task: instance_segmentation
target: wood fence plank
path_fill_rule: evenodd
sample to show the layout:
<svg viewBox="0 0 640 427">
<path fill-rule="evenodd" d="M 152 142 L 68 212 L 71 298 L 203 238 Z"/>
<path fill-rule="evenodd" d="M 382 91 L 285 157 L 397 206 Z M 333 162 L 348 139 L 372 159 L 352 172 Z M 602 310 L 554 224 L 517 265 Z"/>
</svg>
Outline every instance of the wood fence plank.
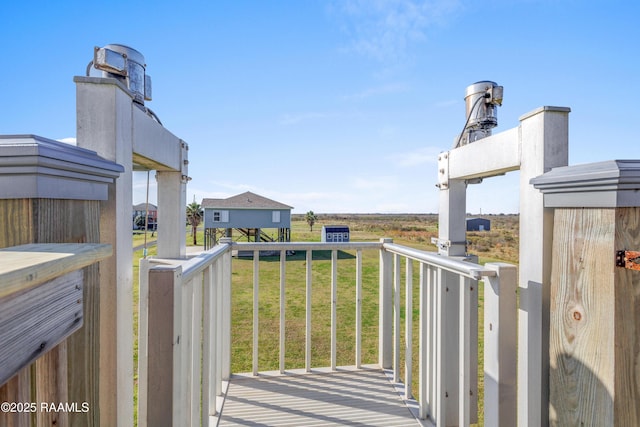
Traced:
<svg viewBox="0 0 640 427">
<path fill-rule="evenodd" d="M 0 341 L 3 345 L 0 349 L 0 384 L 3 384 L 17 372 L 46 353 L 82 326 L 82 271 L 76 271 L 24 292 L 0 299 Z"/>
<path fill-rule="evenodd" d="M 82 244 L 66 243 L 53 243 L 39 244 L 35 243 L 8 248 L 0 249 L 0 298 L 24 290 L 94 263 L 111 255 L 111 245 L 91 243 Z"/>
</svg>

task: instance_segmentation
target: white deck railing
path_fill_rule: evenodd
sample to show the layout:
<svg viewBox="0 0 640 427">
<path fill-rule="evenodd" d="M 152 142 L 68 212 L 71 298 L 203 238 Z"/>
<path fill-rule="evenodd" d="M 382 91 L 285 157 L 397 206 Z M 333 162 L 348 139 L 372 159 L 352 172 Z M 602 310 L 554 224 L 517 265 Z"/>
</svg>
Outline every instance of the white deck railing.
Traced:
<svg viewBox="0 0 640 427">
<path fill-rule="evenodd" d="M 143 259 L 140 265 L 139 356 L 139 391 L 138 422 L 140 426 L 166 425 L 171 420 L 170 425 L 179 426 L 211 425 L 211 418 L 217 414 L 218 397 L 224 396 L 223 382 L 228 381 L 230 373 L 231 253 L 229 244 L 222 244 L 196 257 L 186 260 Z"/>
<path fill-rule="evenodd" d="M 400 382 L 400 364 L 404 363 L 405 398 L 412 398 L 413 364 L 413 264 L 419 267 L 419 344 L 418 389 L 419 416 L 437 425 L 468 425 L 477 418 L 477 280 L 485 280 L 484 353 L 485 425 L 515 425 L 516 275 L 514 266 L 499 263 L 482 266 L 394 244 L 385 238 L 381 242 L 317 243 L 232 243 L 228 241 L 188 261 L 145 259 L 140 268 L 139 425 L 155 425 L 160 420 L 174 419 L 174 425 L 209 425 L 216 413 L 216 398 L 223 395 L 223 382 L 230 377 L 231 249 L 253 252 L 253 341 L 252 372 L 258 374 L 258 337 L 260 333 L 258 318 L 260 251 L 275 251 L 280 254 L 279 371 L 285 372 L 286 254 L 291 251 L 306 251 L 306 312 L 305 369 L 311 372 L 311 318 L 313 250 L 331 250 L 331 336 L 330 368 L 336 370 L 337 322 L 338 251 L 355 251 L 356 334 L 354 366 L 361 367 L 362 350 L 362 250 L 378 250 L 380 254 L 379 281 L 379 366 L 393 370 L 395 382 Z M 402 258 L 405 259 L 405 337 L 402 343 L 400 329 Z"/>
</svg>

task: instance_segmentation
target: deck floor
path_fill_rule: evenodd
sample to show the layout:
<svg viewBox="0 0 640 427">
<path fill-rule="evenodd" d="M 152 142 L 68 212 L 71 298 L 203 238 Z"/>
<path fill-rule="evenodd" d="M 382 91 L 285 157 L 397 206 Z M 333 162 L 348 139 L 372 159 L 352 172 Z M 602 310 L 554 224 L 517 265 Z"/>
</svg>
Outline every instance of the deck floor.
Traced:
<svg viewBox="0 0 640 427">
<path fill-rule="evenodd" d="M 219 423 L 219 427 L 242 426 L 359 426 L 409 427 L 421 425 L 406 405 L 382 369 L 364 369 L 349 371 L 336 371 L 328 373 L 281 375 L 262 375 L 258 377 L 242 377 L 234 376 L 229 384 Z"/>
</svg>

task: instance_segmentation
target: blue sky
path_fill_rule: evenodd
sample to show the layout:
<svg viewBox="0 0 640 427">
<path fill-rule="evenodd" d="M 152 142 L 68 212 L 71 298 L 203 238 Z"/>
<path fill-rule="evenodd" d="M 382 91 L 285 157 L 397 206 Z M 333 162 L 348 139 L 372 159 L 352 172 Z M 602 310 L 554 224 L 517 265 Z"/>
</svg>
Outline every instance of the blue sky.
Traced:
<svg viewBox="0 0 640 427">
<path fill-rule="evenodd" d="M 293 212 L 437 212 L 436 155 L 448 149 L 465 121 L 464 90 L 478 80 L 493 80 L 504 87 L 504 102 L 498 113 L 499 131 L 518 126 L 518 117 L 542 105 L 570 106 L 570 164 L 638 157 L 636 128 L 640 90 L 640 4 L 636 1 L 544 0 L 433 0 L 170 1 L 58 2 L 30 1 L 4 3 L 0 23 L 0 134 L 35 134 L 54 139 L 75 138 L 75 75 L 83 75 L 95 47 L 118 42 L 132 47 L 144 54 L 153 83 L 153 101 L 148 103 L 170 131 L 190 144 L 188 200 L 231 196 L 248 190 L 296 207 Z M 518 212 L 518 176 L 516 172 L 469 188 L 467 210 L 474 213 Z M 135 179 L 134 203 L 144 202 L 145 173 Z"/>
</svg>

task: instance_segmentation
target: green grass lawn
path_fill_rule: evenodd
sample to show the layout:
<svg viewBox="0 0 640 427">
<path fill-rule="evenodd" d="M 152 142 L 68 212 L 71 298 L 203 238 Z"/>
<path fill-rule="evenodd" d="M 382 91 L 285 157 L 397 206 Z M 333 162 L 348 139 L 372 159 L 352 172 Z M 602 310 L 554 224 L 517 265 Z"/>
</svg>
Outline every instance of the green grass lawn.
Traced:
<svg viewBox="0 0 640 427">
<path fill-rule="evenodd" d="M 351 227 L 351 241 L 377 241 L 382 237 L 393 237 L 394 243 L 426 250 L 435 250 L 429 239 L 437 233 L 437 226 L 420 216 L 412 216 L 401 221 L 390 217 L 372 215 L 358 218 L 344 217 L 321 218 L 311 231 L 304 219 L 293 217 L 291 241 L 320 241 L 320 231 L 323 223 L 346 223 Z M 252 370 L 252 350 L 253 259 L 234 258 L 232 269 L 232 333 L 231 366 L 232 372 L 247 372 Z M 279 286 L 280 269 L 279 256 L 261 258 L 259 292 L 259 371 L 277 370 L 279 358 Z M 286 286 L 285 369 L 305 368 L 305 281 L 306 258 L 303 251 L 288 257 L 286 265 Z M 313 258 L 311 331 L 312 337 L 311 367 L 330 367 L 331 283 L 331 262 L 330 251 L 316 251 Z M 355 365 L 355 288 L 356 266 L 355 252 L 341 252 L 338 264 L 337 306 L 337 365 Z M 378 363 L 378 335 L 379 251 L 366 249 L 363 253 L 362 270 L 363 275 L 362 286 L 363 295 L 362 314 L 362 364 Z M 415 262 L 413 268 L 413 310 L 411 314 L 413 325 L 413 391 L 417 394 L 418 369 L 419 265 Z M 134 361 L 137 370 L 138 261 L 142 256 L 142 250 L 134 253 L 134 334 L 136 338 Z M 479 411 L 482 415 L 483 397 L 482 371 L 483 349 L 482 319 L 479 323 Z M 405 327 L 405 263 L 403 258 L 401 270 L 401 339 L 404 343 Z M 480 258 L 481 263 L 492 261 L 505 254 L 512 254 L 511 249 L 501 245 L 499 252 L 485 251 L 486 258 Z M 494 237 L 509 240 L 512 228 L 506 227 L 507 231 L 496 230 Z M 479 284 L 479 320 L 483 317 L 483 285 Z M 199 230 L 197 237 L 199 246 L 203 244 L 203 231 Z M 193 237 L 187 229 L 187 245 L 193 245 Z M 401 360 L 404 361 L 404 346 L 401 346 Z M 134 241 L 134 246 L 141 244 L 139 236 Z M 155 254 L 155 246 L 148 251 L 150 256 Z M 486 234 L 485 240 L 494 238 Z M 400 363 L 404 375 L 404 362 Z"/>
</svg>

